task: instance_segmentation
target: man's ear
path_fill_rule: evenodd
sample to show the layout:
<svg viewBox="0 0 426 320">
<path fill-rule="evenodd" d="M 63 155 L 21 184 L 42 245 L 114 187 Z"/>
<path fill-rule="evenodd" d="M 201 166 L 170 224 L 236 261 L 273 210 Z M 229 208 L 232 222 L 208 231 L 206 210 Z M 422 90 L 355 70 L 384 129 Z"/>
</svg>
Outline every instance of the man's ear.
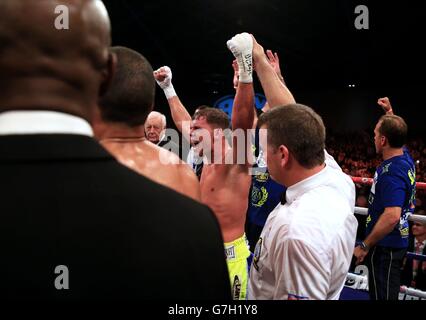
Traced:
<svg viewBox="0 0 426 320">
<path fill-rule="evenodd" d="M 108 55 L 108 59 L 106 68 L 103 72 L 103 77 L 100 89 L 99 96 L 102 97 L 104 96 L 110 87 L 117 67 L 117 57 L 115 53 L 109 52 Z"/>
<path fill-rule="evenodd" d="M 387 138 L 385 136 L 381 136 L 380 139 L 381 139 L 380 142 L 382 147 L 384 147 L 387 143 Z"/>
<path fill-rule="evenodd" d="M 290 157 L 289 151 L 287 147 L 283 145 L 280 145 L 278 149 L 278 151 L 280 155 L 281 167 L 286 167 L 289 162 L 289 155 Z"/>
</svg>

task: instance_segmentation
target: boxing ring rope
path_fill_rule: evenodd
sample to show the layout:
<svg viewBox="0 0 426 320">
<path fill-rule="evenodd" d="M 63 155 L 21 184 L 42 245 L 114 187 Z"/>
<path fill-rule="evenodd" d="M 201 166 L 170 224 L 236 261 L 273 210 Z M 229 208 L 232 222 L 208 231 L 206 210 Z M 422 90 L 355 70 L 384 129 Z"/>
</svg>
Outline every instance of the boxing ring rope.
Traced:
<svg viewBox="0 0 426 320">
<path fill-rule="evenodd" d="M 412 288 L 409 288 L 405 286 L 401 286 L 400 289 L 400 293 L 402 293 L 410 296 L 417 297 L 422 299 L 426 299 L 426 292 Z"/>
<path fill-rule="evenodd" d="M 373 183 L 373 179 L 371 178 L 359 177 L 351 177 L 352 181 L 355 183 L 371 186 Z M 426 224 L 426 216 L 412 214 L 407 218 L 411 221 Z M 355 214 L 364 215 L 364 216 L 368 215 L 368 209 L 366 208 L 359 207 L 355 207 Z M 424 182 L 417 182 L 415 187 L 419 190 L 426 190 L 426 183 Z"/>
<path fill-rule="evenodd" d="M 372 178 L 358 177 L 351 177 L 354 183 L 355 183 L 372 186 L 371 185 L 373 184 L 373 180 Z M 416 184 L 416 188 L 419 190 L 426 190 L 426 183 L 424 182 L 417 182 Z"/>
<path fill-rule="evenodd" d="M 368 287 L 368 276 L 366 275 L 361 275 L 352 273 L 348 273 L 346 280 L 352 281 L 353 284 L 348 287 L 351 288 L 365 292 L 368 292 L 369 288 Z M 426 300 L 426 292 L 413 288 L 405 286 L 400 286 L 400 293 L 405 295 L 408 296 L 414 297 Z"/>
<path fill-rule="evenodd" d="M 408 218 L 408 220 L 421 223 L 426 224 L 426 216 L 422 215 L 410 214 Z M 366 216 L 368 215 L 368 208 L 359 207 L 355 207 L 355 214 Z"/>
<path fill-rule="evenodd" d="M 348 273 L 346 280 L 352 281 L 356 287 L 350 286 L 348 287 L 352 288 L 356 290 L 364 291 L 368 292 L 368 278 L 365 274 Z M 400 286 L 400 293 L 406 295 L 404 296 L 409 296 L 418 298 L 426 300 L 426 292 L 420 290 L 404 286 Z M 426 255 L 417 254 L 413 252 L 407 252 L 406 256 L 408 260 L 413 260 L 413 259 L 421 261 L 426 261 Z M 360 208 L 363 209 L 365 208 Z M 401 299 L 404 300 L 406 299 Z"/>
<path fill-rule="evenodd" d="M 407 252 L 407 259 L 412 259 L 420 261 L 426 261 L 426 255 L 418 254 L 411 252 Z"/>
</svg>

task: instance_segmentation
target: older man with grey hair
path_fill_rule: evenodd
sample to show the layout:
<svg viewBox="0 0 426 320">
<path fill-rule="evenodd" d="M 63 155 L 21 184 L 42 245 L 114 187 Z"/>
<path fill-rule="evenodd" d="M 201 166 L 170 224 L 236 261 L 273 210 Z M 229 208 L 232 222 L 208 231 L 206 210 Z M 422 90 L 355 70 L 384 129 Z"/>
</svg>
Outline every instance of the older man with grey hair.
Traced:
<svg viewBox="0 0 426 320">
<path fill-rule="evenodd" d="M 167 123 L 165 115 L 161 113 L 156 111 L 152 111 L 148 116 L 145 125 L 145 133 L 148 140 L 158 146 L 168 150 L 176 154 L 182 159 L 181 150 L 178 143 L 180 141 L 173 141 L 166 133 L 166 129 Z"/>
<path fill-rule="evenodd" d="M 145 129 L 146 135 L 149 141 L 157 145 L 164 139 L 166 126 L 167 124 L 165 115 L 160 113 L 156 111 L 152 111 L 148 116 L 146 121 L 145 124 Z"/>
</svg>

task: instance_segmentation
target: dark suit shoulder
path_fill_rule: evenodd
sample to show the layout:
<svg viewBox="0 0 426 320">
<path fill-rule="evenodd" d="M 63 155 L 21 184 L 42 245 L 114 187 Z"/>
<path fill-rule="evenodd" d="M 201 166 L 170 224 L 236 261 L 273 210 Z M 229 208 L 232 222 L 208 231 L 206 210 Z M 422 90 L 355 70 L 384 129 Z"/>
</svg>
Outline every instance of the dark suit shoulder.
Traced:
<svg viewBox="0 0 426 320">
<path fill-rule="evenodd" d="M 0 267 L 0 278 L 3 294 L 10 298 L 71 299 L 136 298 L 141 299 L 225 299 L 230 295 L 229 283 L 220 231 L 216 219 L 207 207 L 154 182 L 120 164 L 92 139 L 79 137 L 63 137 L 55 135 L 51 137 L 19 137 L 0 139 L 0 151 L 12 150 L 8 155 L 0 155 L 0 167 L 2 203 L 2 222 L 0 226 L 0 248 L 4 262 Z M 70 274 L 70 290 L 59 291 L 54 287 L 55 266 L 67 266 Z"/>
</svg>

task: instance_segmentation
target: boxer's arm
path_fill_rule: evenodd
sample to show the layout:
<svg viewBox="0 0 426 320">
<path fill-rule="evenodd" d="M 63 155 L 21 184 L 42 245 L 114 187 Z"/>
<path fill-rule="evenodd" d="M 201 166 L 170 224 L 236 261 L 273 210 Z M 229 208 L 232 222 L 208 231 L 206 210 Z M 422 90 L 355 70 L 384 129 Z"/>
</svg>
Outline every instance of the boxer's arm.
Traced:
<svg viewBox="0 0 426 320">
<path fill-rule="evenodd" d="M 273 53 L 271 50 L 267 50 L 266 55 L 267 53 L 267 58 L 270 64 L 273 68 L 278 77 L 283 84 L 286 85 L 285 82 L 284 78 L 282 74 L 280 66 L 279 57 L 277 53 Z M 239 79 L 239 68 L 237 62 L 237 60 L 234 60 L 232 64 L 234 72 L 233 83 L 234 89 L 237 90 Z M 266 112 L 270 110 L 271 109 L 268 102 L 266 102 L 262 109 L 262 112 Z M 254 112 L 254 119 L 252 129 L 256 128 L 258 118 L 256 112 Z"/>
<path fill-rule="evenodd" d="M 252 83 L 239 83 L 235 97 L 233 110 L 232 115 L 232 130 L 239 129 L 243 129 L 246 133 L 247 130 L 252 128 L 254 117 L 254 91 Z"/>
<path fill-rule="evenodd" d="M 292 94 L 286 86 L 281 80 L 275 71 L 264 52 L 263 47 L 259 45 L 253 36 L 253 58 L 257 75 L 260 81 L 268 102 L 270 108 L 295 103 L 295 100 Z"/>
<path fill-rule="evenodd" d="M 238 81 L 232 115 L 232 131 L 239 130 L 237 134 L 241 134 L 244 136 L 244 140 L 251 139 L 251 135 L 248 135 L 249 129 L 252 129 L 254 118 L 254 93 L 252 73 L 253 71 L 252 55 L 253 39 L 248 33 L 243 33 L 237 35 L 227 42 L 228 47 L 236 58 L 238 70 Z M 244 150 L 245 165 L 248 165 L 250 161 L 248 157 L 252 155 L 251 147 L 248 147 L 248 142 L 241 146 L 236 136 L 233 136 L 233 140 L 232 142 L 234 163 L 237 163 L 239 150 L 240 151 Z M 236 69 L 234 63 L 234 72 Z"/>
<path fill-rule="evenodd" d="M 180 100 L 178 96 L 175 96 L 167 100 L 171 111 L 172 118 L 177 128 L 182 134 L 184 138 L 188 140 L 190 136 L 190 127 L 191 117 L 189 113 L 185 107 Z"/>
<path fill-rule="evenodd" d="M 190 127 L 191 117 L 187 110 L 178 97 L 172 83 L 172 72 L 169 67 L 165 66 L 153 72 L 154 76 L 157 83 L 163 90 L 168 101 L 172 117 L 173 120 L 177 128 L 183 135 L 185 139 L 189 139 L 189 131 Z"/>
<path fill-rule="evenodd" d="M 233 82 L 233 86 L 236 91 L 237 92 L 239 80 L 239 69 L 238 64 L 236 59 L 235 59 L 232 64 L 234 72 Z M 254 129 L 255 129 L 257 125 L 258 117 L 256 111 L 256 107 L 254 103 L 253 104 L 253 120 L 251 128 Z M 234 104 L 235 102 L 235 97 L 234 99 Z"/>
<path fill-rule="evenodd" d="M 232 148 L 233 146 L 233 159 L 236 161 L 240 152 L 244 152 L 245 162 L 246 166 L 252 166 L 252 162 L 249 157 L 253 157 L 252 146 L 252 137 L 250 133 L 253 128 L 254 118 L 255 113 L 254 110 L 254 91 L 252 83 L 243 83 L 239 82 L 236 95 L 234 102 L 234 105 L 232 115 L 232 125 L 233 133 L 237 133 L 237 137 L 233 135 Z M 244 135 L 245 146 L 241 146 L 241 140 L 237 139 L 238 134 Z M 239 134 L 236 130 L 240 130 Z"/>
</svg>

